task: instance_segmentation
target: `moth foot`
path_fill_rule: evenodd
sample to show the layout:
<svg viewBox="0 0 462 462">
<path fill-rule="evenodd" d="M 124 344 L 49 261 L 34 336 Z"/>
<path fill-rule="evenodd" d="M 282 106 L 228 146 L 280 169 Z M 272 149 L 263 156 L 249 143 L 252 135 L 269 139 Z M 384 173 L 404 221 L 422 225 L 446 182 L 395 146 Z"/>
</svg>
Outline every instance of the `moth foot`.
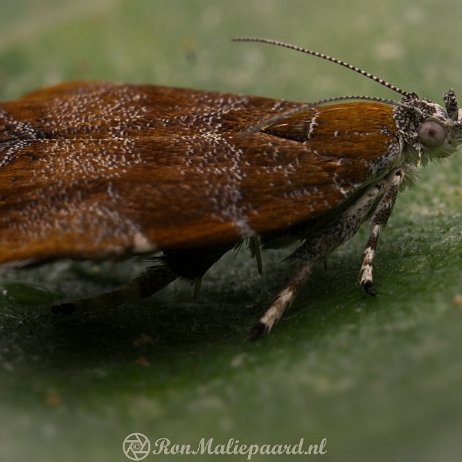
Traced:
<svg viewBox="0 0 462 462">
<path fill-rule="evenodd" d="M 373 284 L 372 280 L 367 280 L 362 283 L 363 288 L 368 295 L 372 296 L 376 296 L 377 294 L 377 292 Z"/>
</svg>

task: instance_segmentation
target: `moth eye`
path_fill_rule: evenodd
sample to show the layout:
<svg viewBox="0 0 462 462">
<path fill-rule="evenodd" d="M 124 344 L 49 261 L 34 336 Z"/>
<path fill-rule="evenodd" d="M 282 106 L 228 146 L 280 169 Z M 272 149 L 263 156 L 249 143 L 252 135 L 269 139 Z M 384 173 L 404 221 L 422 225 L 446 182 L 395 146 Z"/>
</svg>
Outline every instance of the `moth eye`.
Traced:
<svg viewBox="0 0 462 462">
<path fill-rule="evenodd" d="M 431 147 L 437 147 L 443 144 L 446 138 L 447 134 L 446 129 L 439 123 L 435 121 L 427 121 L 422 123 L 418 129 L 418 135 L 421 142 L 424 146 Z"/>
</svg>

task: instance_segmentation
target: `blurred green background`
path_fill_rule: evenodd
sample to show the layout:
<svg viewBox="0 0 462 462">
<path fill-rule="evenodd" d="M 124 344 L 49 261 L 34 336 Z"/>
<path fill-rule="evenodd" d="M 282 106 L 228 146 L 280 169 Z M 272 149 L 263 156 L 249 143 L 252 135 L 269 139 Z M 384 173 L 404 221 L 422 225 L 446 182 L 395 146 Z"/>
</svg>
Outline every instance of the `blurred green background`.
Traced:
<svg viewBox="0 0 462 462">
<path fill-rule="evenodd" d="M 0 461 L 123 461 L 122 441 L 129 432 L 142 432 L 152 439 L 167 437 L 176 443 L 196 443 L 203 437 L 225 442 L 231 437 L 246 443 L 295 443 L 303 437 L 308 444 L 327 437 L 326 461 L 459 461 L 462 456 L 462 298 L 462 152 L 449 161 L 423 169 L 417 187 L 401 196 L 380 245 L 376 268 L 377 298 L 366 297 L 356 283 L 366 230 L 330 258 L 328 272 L 318 269 L 300 297 L 269 338 L 257 343 L 247 342 L 247 331 L 288 275 L 280 251 L 263 254 L 265 273 L 261 278 L 246 251 L 225 257 L 204 279 L 200 299 L 192 301 L 192 288 L 182 281 L 137 306 L 124 306 L 109 312 L 56 321 L 49 313 L 49 305 L 64 295 L 74 298 L 111 289 L 135 274 L 146 262 L 91 264 L 64 262 L 0 276 Z M 361 66 L 403 88 L 441 103 L 442 92 L 453 86 L 462 95 L 462 50 L 459 45 L 462 2 L 447 0 L 397 1 L 205 0 L 0 0 L 0 98 L 11 99 L 37 88 L 67 80 L 96 79 L 193 87 L 307 101 L 354 93 L 395 98 L 389 91 L 340 67 L 289 51 L 264 46 L 231 43 L 229 38 L 242 35 L 272 37 L 319 50 Z M 172 456 L 151 456 L 145 460 L 175 460 Z"/>
</svg>

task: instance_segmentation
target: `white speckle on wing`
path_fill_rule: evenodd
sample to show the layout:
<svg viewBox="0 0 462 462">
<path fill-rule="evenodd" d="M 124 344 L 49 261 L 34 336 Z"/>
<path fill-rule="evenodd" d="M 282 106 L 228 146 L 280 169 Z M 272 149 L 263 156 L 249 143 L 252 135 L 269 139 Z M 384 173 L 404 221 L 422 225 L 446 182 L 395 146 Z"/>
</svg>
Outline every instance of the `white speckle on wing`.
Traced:
<svg viewBox="0 0 462 462">
<path fill-rule="evenodd" d="M 141 253 L 150 252 L 156 250 L 156 246 L 157 247 L 155 243 L 149 241 L 146 237 L 146 236 L 139 232 L 137 232 L 134 237 L 134 250 L 137 252 Z"/>
<path fill-rule="evenodd" d="M 313 110 L 314 113 L 310 123 L 308 135 L 307 137 L 310 138 L 313 134 L 318 124 L 317 123 L 317 118 L 319 114 L 319 112 L 315 110 Z"/>
</svg>

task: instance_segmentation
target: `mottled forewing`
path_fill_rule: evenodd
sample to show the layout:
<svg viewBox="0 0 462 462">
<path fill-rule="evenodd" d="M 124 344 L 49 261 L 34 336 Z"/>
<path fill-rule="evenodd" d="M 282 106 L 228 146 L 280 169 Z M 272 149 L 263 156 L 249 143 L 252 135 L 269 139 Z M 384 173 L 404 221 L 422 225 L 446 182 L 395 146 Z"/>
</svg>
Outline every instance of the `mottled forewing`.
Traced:
<svg viewBox="0 0 462 462">
<path fill-rule="evenodd" d="M 284 230 L 338 207 L 354 193 L 384 173 L 400 151 L 390 107 L 376 103 L 353 103 L 311 108 L 302 104 L 254 97 L 147 86 L 88 83 L 71 83 L 36 92 L 22 99 L 0 105 L 0 263 L 23 261 L 42 261 L 60 257 L 97 258 L 125 253 L 232 243 L 256 233 L 261 234 Z"/>
</svg>

